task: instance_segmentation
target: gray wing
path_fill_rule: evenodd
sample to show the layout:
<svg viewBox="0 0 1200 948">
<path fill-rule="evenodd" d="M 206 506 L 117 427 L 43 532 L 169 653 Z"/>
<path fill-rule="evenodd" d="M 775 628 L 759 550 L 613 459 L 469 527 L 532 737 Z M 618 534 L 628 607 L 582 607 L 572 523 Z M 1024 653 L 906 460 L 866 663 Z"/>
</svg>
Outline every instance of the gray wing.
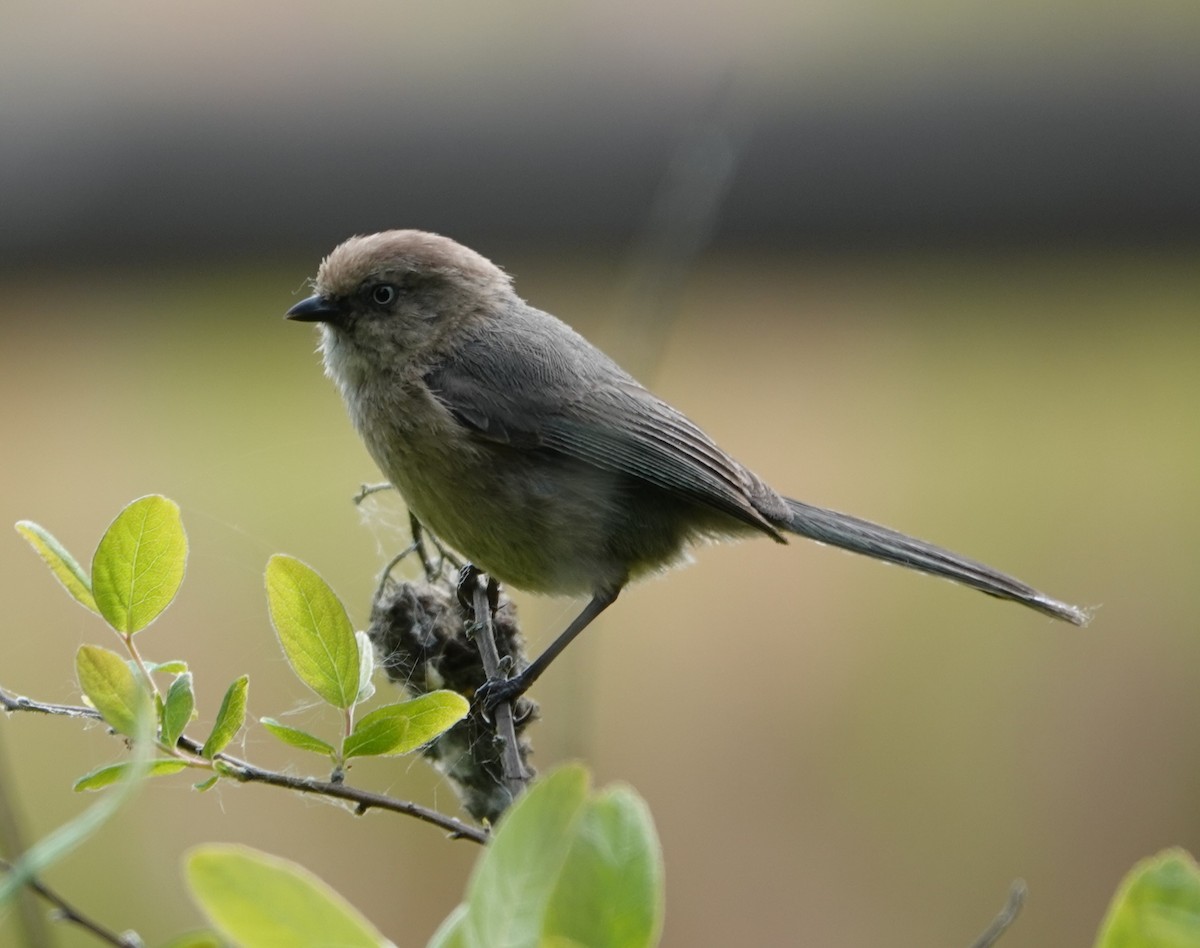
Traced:
<svg viewBox="0 0 1200 948">
<path fill-rule="evenodd" d="M 752 492 L 762 487 L 754 476 L 730 457 L 685 416 L 644 389 L 603 354 L 554 318 L 534 311 L 518 326 L 489 338 L 485 346 L 474 340 L 458 347 L 424 376 L 435 397 L 465 426 L 481 439 L 522 449 L 551 451 L 611 472 L 622 474 L 713 508 L 782 540 L 777 530 L 751 503 Z"/>
</svg>

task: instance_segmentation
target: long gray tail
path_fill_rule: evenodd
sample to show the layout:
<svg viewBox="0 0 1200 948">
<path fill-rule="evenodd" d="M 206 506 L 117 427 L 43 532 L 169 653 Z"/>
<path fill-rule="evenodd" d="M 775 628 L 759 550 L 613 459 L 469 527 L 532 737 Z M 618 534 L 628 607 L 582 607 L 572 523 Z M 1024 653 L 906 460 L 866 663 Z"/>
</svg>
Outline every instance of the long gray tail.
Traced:
<svg viewBox="0 0 1200 948">
<path fill-rule="evenodd" d="M 993 596 L 1017 602 L 1058 619 L 1082 626 L 1090 620 L 1090 614 L 1085 609 L 1055 600 L 1014 578 L 973 560 L 882 526 L 852 516 L 810 505 L 788 498 L 792 521 L 784 526 L 790 531 L 811 539 L 930 574 L 945 577 Z"/>
</svg>

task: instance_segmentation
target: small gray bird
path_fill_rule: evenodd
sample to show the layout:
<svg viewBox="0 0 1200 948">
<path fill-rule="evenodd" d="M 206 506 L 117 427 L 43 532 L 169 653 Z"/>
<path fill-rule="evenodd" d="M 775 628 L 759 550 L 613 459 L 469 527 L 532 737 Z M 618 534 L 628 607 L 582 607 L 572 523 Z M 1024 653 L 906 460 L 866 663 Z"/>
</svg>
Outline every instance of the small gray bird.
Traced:
<svg viewBox="0 0 1200 948">
<path fill-rule="evenodd" d="M 326 371 L 340 389 L 354 424 L 376 462 L 422 524 L 497 580 L 533 592 L 592 597 L 580 614 L 543 654 L 515 677 L 485 684 L 480 700 L 485 710 L 523 693 L 572 639 L 615 600 L 627 582 L 678 562 L 693 542 L 760 534 L 782 543 L 791 533 L 959 582 L 1080 626 L 1089 615 L 981 563 L 867 521 L 784 497 L 720 448 L 683 414 L 655 396 L 564 323 L 520 299 L 506 274 L 483 256 L 443 236 L 414 230 L 398 230 L 347 239 L 322 261 L 312 295 L 287 311 L 290 319 L 319 323 Z"/>
</svg>

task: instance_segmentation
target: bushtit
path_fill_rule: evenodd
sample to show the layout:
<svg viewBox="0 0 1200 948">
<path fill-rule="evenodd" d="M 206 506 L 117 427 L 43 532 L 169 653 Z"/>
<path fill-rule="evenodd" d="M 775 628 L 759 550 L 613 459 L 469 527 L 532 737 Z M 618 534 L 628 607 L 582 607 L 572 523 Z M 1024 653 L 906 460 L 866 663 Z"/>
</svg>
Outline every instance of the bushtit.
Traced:
<svg viewBox="0 0 1200 948">
<path fill-rule="evenodd" d="M 505 272 L 477 253 L 439 234 L 402 230 L 350 238 L 322 261 L 312 295 L 287 311 L 290 319 L 319 323 L 323 359 L 369 452 L 421 522 L 489 575 L 520 589 L 549 594 L 591 595 L 582 612 L 540 657 L 514 677 L 485 684 L 484 709 L 525 691 L 565 646 L 614 601 L 627 582 L 675 564 L 695 542 L 761 534 L 781 543 L 792 533 L 951 580 L 1081 626 L 1089 615 L 981 563 L 867 521 L 783 497 L 719 447 L 683 414 L 655 396 L 564 323 L 520 299 Z"/>
</svg>

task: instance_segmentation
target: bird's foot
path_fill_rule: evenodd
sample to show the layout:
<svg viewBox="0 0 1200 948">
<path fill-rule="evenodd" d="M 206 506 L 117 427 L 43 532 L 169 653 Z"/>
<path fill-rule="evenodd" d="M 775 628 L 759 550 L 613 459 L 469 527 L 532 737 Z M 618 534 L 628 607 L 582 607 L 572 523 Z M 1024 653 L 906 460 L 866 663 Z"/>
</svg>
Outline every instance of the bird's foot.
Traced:
<svg viewBox="0 0 1200 948">
<path fill-rule="evenodd" d="M 486 681 L 475 691 L 474 704 L 485 719 L 491 721 L 494 709 L 505 702 L 514 702 L 524 693 L 528 685 L 521 674 L 508 678 L 491 678 Z"/>
</svg>

